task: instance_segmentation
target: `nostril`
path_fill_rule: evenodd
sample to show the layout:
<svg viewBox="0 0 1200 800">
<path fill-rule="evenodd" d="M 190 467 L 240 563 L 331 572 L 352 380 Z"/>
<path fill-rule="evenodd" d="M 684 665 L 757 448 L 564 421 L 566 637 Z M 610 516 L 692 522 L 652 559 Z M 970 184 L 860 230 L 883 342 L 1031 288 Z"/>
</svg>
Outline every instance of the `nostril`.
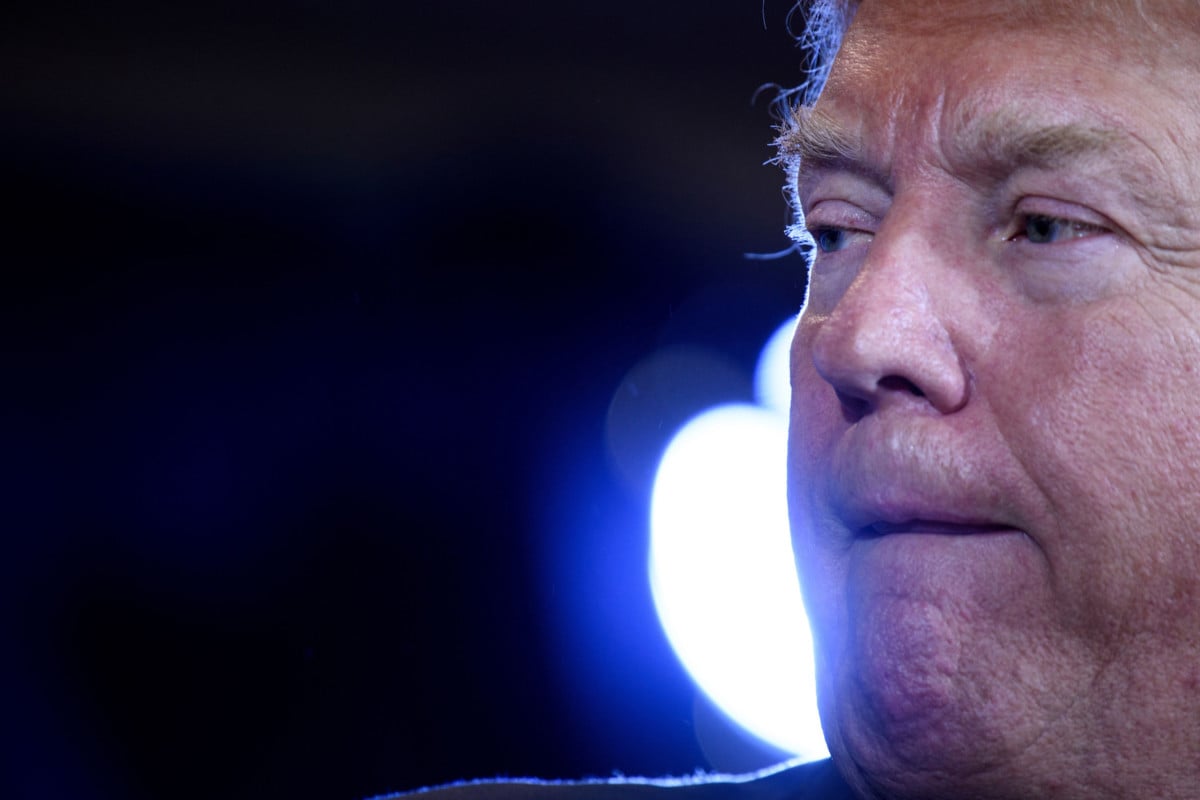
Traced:
<svg viewBox="0 0 1200 800">
<path fill-rule="evenodd" d="M 878 381 L 878 386 L 880 389 L 903 392 L 908 392 L 917 397 L 924 397 L 925 393 L 915 384 L 911 381 L 901 376 L 895 375 L 888 375 Z"/>
<path fill-rule="evenodd" d="M 839 390 L 835 390 L 840 404 L 845 421 L 849 423 L 853 423 L 859 420 L 866 415 L 870 408 L 870 403 L 866 399 L 849 394 Z"/>
</svg>

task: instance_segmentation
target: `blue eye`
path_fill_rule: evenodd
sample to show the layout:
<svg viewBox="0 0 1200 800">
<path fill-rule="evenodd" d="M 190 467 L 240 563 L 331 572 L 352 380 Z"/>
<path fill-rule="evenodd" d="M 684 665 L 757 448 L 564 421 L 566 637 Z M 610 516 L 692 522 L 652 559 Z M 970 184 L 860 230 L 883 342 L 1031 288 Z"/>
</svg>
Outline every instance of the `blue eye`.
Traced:
<svg viewBox="0 0 1200 800">
<path fill-rule="evenodd" d="M 842 249 L 846 245 L 847 239 L 847 234 L 845 230 L 839 228 L 825 227 L 811 231 L 818 251 L 822 253 L 831 253 Z"/>
<path fill-rule="evenodd" d="M 1022 218 L 1018 234 L 1033 244 L 1051 244 L 1061 242 L 1065 240 L 1082 238 L 1103 231 L 1097 226 L 1073 220 L 1037 214 L 1029 214 Z"/>
</svg>

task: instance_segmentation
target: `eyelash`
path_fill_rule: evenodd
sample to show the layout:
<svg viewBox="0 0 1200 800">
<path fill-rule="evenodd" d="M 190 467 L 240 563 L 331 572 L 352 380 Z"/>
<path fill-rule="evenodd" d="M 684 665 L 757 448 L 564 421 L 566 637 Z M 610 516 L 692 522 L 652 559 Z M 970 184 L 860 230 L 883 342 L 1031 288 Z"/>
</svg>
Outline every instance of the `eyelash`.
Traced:
<svg viewBox="0 0 1200 800">
<path fill-rule="evenodd" d="M 815 250 L 820 253 L 833 252 L 827 248 L 822 243 L 823 238 L 832 234 L 845 234 L 843 229 L 825 226 L 825 227 L 810 228 L 809 232 L 812 238 Z"/>
<path fill-rule="evenodd" d="M 827 225 L 814 227 L 809 229 L 816 252 L 822 254 L 828 254 L 840 251 L 847 245 L 845 239 L 858 231 L 854 228 Z M 837 235 L 842 238 L 837 247 L 827 247 L 822 245 L 822 240 L 829 235 Z"/>
<path fill-rule="evenodd" d="M 1108 232 L 1103 226 L 1066 217 L 1040 213 L 1020 213 L 1017 217 L 1011 233 L 1005 237 L 1005 241 L 1013 242 L 1023 240 L 1038 246 L 1062 243 Z M 848 246 L 847 238 L 857 232 L 855 228 L 830 225 L 823 225 L 810 228 L 809 232 L 816 253 L 827 255 L 838 252 Z M 1051 225 L 1059 235 L 1055 235 L 1049 231 L 1045 231 L 1036 238 L 1030 236 L 1035 224 L 1045 228 Z M 831 236 L 839 236 L 838 242 L 822 244 Z"/>
<path fill-rule="evenodd" d="M 1037 245 L 1060 243 L 1106 232 L 1106 229 L 1098 225 L 1068 218 L 1055 216 L 1051 214 L 1025 213 L 1018 215 L 1014 232 L 1005 239 L 1012 241 L 1023 239 Z M 1066 228 L 1066 238 L 1056 238 L 1046 241 L 1036 241 L 1030 236 L 1031 226 L 1036 223 L 1060 225 Z"/>
</svg>

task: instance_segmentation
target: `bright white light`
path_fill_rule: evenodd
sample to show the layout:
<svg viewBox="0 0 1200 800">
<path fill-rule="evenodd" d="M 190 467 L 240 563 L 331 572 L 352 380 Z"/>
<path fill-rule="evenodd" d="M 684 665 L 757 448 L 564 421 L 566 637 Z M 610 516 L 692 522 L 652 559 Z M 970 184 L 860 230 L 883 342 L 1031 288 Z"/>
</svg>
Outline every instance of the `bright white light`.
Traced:
<svg viewBox="0 0 1200 800">
<path fill-rule="evenodd" d="M 757 402 L 767 408 L 786 415 L 789 409 L 790 397 L 790 376 L 789 359 L 791 343 L 799 317 L 791 317 L 781 325 L 769 339 L 761 352 L 755 374 L 755 393 Z"/>
<path fill-rule="evenodd" d="M 651 514 L 651 580 L 658 612 L 671 643 L 691 675 L 717 706 L 748 730 L 777 747 L 813 760 L 828 755 L 817 716 L 810 633 L 794 568 L 786 510 L 786 415 L 780 408 L 778 394 L 762 393 L 772 406 L 726 405 L 702 413 L 677 433 L 662 458 L 655 483 Z M 760 374 L 769 356 L 786 372 L 786 349 L 768 345 L 760 362 Z"/>
</svg>

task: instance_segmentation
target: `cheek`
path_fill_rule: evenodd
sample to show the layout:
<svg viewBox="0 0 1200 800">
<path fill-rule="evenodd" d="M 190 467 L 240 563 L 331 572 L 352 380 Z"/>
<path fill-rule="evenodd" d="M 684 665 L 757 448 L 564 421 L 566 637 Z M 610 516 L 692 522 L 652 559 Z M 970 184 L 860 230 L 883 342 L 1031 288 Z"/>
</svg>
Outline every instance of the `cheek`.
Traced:
<svg viewBox="0 0 1200 800">
<path fill-rule="evenodd" d="M 814 339 L 827 318 L 814 312 L 810 306 L 805 310 L 797 327 L 790 351 L 791 401 L 791 431 L 798 436 L 793 442 L 793 454 L 802 457 L 805 462 L 819 469 L 824 462 L 820 460 L 831 447 L 834 439 L 844 431 L 846 424 L 836 393 L 828 381 L 821 377 L 814 365 Z"/>
<path fill-rule="evenodd" d="M 814 627 L 814 638 L 819 657 L 837 651 L 846 626 L 844 598 L 847 568 L 842 550 L 831 537 L 837 528 L 836 520 L 826 518 L 817 497 L 818 480 L 824 465 L 830 463 L 830 452 L 836 438 L 845 426 L 837 399 L 832 389 L 814 370 L 806 336 L 812 330 L 801 324 L 792 348 L 792 403 L 788 453 L 788 502 L 793 545 L 807 612 Z"/>
<path fill-rule="evenodd" d="M 789 433 L 789 490 L 794 510 L 804 511 L 810 499 L 810 488 L 815 485 L 809 476 L 820 475 L 823 465 L 829 463 L 829 454 L 836 437 L 845 426 L 836 395 L 832 388 L 816 371 L 813 365 L 811 340 L 816 327 L 808 311 L 798 327 L 792 346 L 790 366 L 792 388 Z"/>
<path fill-rule="evenodd" d="M 1113 628 L 1131 622 L 1126 618 L 1192 588 L 1200 561 L 1200 486 L 1195 465 L 1200 463 L 1200 423 L 1195 412 L 1200 396 L 1200 345 L 1191 329 L 1169 328 L 1170 309 L 1151 314 L 1143 306 L 1128 302 L 1122 307 L 1067 320 L 1049 330 L 1032 328 L 1012 350 L 1025 355 L 1012 361 L 1012 375 L 997 377 L 993 402 L 998 422 L 1012 450 L 1043 495 L 1042 517 L 1036 521 L 1038 539 L 1053 566 L 1058 592 L 1076 619 L 1090 626 Z M 1147 595 L 1148 585 L 1162 591 Z"/>
</svg>

